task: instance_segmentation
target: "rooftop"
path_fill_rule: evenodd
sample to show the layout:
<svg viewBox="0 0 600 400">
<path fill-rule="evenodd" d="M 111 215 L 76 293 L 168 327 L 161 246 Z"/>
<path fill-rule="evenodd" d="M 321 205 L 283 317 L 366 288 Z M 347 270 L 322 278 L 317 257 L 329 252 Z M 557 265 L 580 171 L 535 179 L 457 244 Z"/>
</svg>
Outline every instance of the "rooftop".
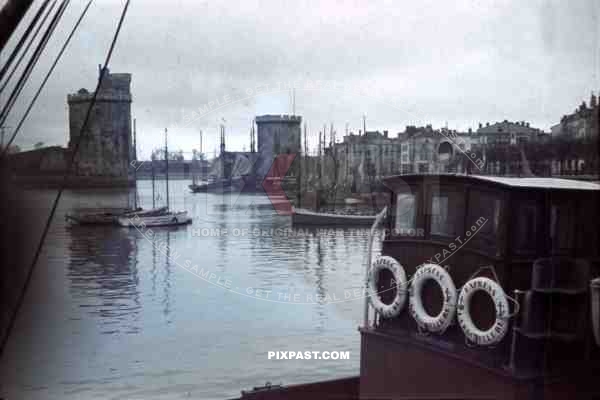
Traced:
<svg viewBox="0 0 600 400">
<path fill-rule="evenodd" d="M 544 177 L 509 177 L 487 176 L 472 176 L 476 178 L 493 182 L 512 187 L 541 188 L 577 190 L 600 190 L 600 184 L 584 181 L 568 179 Z"/>
<path fill-rule="evenodd" d="M 395 179 L 412 178 L 422 176 L 439 176 L 441 181 L 445 178 L 454 178 L 468 180 L 489 182 L 507 187 L 516 188 L 549 189 L 568 190 L 592 190 L 590 191 L 600 190 L 600 184 L 592 182 L 586 181 L 568 179 L 545 177 L 507 177 L 476 175 L 448 174 L 430 175 L 420 175 L 414 174 L 412 175 L 398 175 L 387 178 L 383 181 L 392 183 Z"/>
<path fill-rule="evenodd" d="M 256 116 L 255 121 L 257 123 L 274 122 L 288 122 L 299 123 L 302 121 L 302 117 L 298 115 L 291 115 L 283 114 L 281 115 L 268 115 Z"/>
</svg>

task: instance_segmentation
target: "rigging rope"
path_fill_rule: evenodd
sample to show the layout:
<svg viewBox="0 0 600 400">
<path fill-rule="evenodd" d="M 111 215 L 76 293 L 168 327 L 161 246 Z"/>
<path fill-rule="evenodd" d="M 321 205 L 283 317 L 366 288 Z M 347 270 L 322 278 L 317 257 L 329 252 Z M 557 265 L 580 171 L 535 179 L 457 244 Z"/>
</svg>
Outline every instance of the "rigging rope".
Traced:
<svg viewBox="0 0 600 400">
<path fill-rule="evenodd" d="M 7 118 L 22 90 L 30 76 L 33 69 L 37 63 L 56 27 L 70 1 L 71 0 L 63 0 L 46 31 L 45 32 L 35 51 L 13 90 L 11 93 L 7 102 L 0 113 L 0 125 L 3 125 Z"/>
<path fill-rule="evenodd" d="M 66 40 L 51 66 L 33 98 L 6 145 L 0 152 L 0 160 L 2 160 L 10 146 L 16 137 L 34 105 L 59 61 L 61 58 L 68 45 L 86 14 L 93 0 L 89 0 L 87 4 Z"/>
<path fill-rule="evenodd" d="M 54 0 L 46 13 L 42 19 L 36 30 L 25 48 L 25 49 L 19 58 L 11 71 L 0 88 L 0 95 L 9 83 L 19 66 L 31 47 L 37 36 L 41 30 L 41 29 L 45 24 L 47 19 L 51 13 L 56 4 L 56 0 Z M 0 82 L 2 77 L 2 74 L 0 74 Z"/>
<path fill-rule="evenodd" d="M 45 0 L 45 1 L 40 8 L 29 25 L 26 30 L 21 37 L 19 41 L 11 53 L 8 59 L 5 64 L 0 71 L 0 80 L 1 80 L 19 52 L 21 48 L 27 39 L 27 38 L 37 23 L 40 17 L 47 6 L 50 0 Z"/>
<path fill-rule="evenodd" d="M 67 168 L 63 177 L 63 181 L 59 189 L 51 209 L 50 214 L 47 220 L 31 264 L 27 274 L 24 286 L 21 292 L 14 310 L 11 316 L 6 334 L 2 340 L 2 344 L 0 347 L 0 359 L 6 346 L 9 337 L 15 323 L 18 312 L 23 303 L 27 291 L 30 285 L 34 270 L 53 219 L 59 202 L 63 192 L 80 145 L 92 110 L 96 102 L 97 95 L 105 75 L 103 72 L 99 79 L 93 96 L 87 111 L 73 150 Z M 123 9 L 119 22 L 104 63 L 102 71 L 104 72 L 108 66 L 129 6 L 130 0 L 127 0 Z"/>
</svg>

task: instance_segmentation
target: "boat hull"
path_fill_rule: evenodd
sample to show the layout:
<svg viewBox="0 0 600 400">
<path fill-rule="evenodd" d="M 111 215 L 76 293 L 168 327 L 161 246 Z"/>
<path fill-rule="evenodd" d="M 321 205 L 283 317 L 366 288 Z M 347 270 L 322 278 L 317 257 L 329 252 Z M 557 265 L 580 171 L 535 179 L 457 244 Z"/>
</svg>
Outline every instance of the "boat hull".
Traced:
<svg viewBox="0 0 600 400">
<path fill-rule="evenodd" d="M 375 216 L 344 215 L 314 212 L 307 210 L 294 208 L 292 215 L 292 223 L 299 225 L 328 226 L 371 226 L 375 220 Z"/>
<path fill-rule="evenodd" d="M 359 376 L 353 377 L 302 384 L 288 385 L 284 386 L 280 385 L 268 386 L 258 388 L 248 391 L 242 391 L 242 396 L 234 400 L 277 400 L 281 399 L 292 400 L 302 400 L 306 399 L 317 400 L 331 400 L 335 399 L 354 400 L 359 400 Z"/>
<path fill-rule="evenodd" d="M 187 185 L 192 193 L 202 193 L 206 192 L 219 193 L 225 193 L 238 190 L 239 182 L 235 180 L 226 180 L 218 182 L 213 182 L 201 184 L 195 184 Z"/>
<path fill-rule="evenodd" d="M 134 215 L 126 217 L 119 217 L 117 221 L 119 225 L 124 227 L 139 228 L 167 226 L 174 226 L 190 224 L 193 220 L 187 215 L 187 211 L 180 212 L 168 212 L 161 215 L 149 215 L 144 216 Z"/>
<path fill-rule="evenodd" d="M 147 216 L 147 217 L 154 216 L 158 216 L 166 214 L 168 212 L 168 208 L 165 206 L 166 207 L 162 207 L 146 210 L 138 210 L 122 215 L 122 217 L 135 217 L 136 215 L 140 217 Z"/>
<path fill-rule="evenodd" d="M 593 399 L 600 395 L 600 388 L 596 384 L 599 365 L 575 364 L 568 370 L 557 370 L 553 376 L 545 376 L 524 370 L 515 370 L 498 360 L 472 356 L 474 349 L 452 343 L 439 337 L 421 337 L 417 334 L 382 333 L 369 328 L 361 328 L 360 398 L 369 399 L 503 399 L 520 400 L 541 399 L 566 400 L 574 398 Z"/>
<path fill-rule="evenodd" d="M 82 209 L 74 210 L 66 214 L 65 219 L 70 222 L 82 225 L 114 225 L 118 217 L 131 213 L 137 212 L 138 211 L 130 208 L 95 208 L 93 209 Z"/>
</svg>

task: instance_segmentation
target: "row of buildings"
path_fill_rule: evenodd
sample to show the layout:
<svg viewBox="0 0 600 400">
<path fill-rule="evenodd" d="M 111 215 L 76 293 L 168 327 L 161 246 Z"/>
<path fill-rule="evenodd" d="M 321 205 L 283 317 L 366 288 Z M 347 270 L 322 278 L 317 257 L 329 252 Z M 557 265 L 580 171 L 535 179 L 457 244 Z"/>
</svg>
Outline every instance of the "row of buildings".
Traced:
<svg viewBox="0 0 600 400">
<path fill-rule="evenodd" d="M 515 145 L 533 141 L 549 141 L 549 135 L 525 122 L 512 122 L 505 120 L 500 122 L 481 124 L 478 129 L 461 132 L 447 128 L 435 129 L 430 125 L 421 127 L 408 126 L 394 137 L 390 137 L 388 131 L 369 131 L 349 134 L 344 136 L 341 142 L 332 144 L 323 151 L 344 164 L 344 168 L 349 171 L 355 170 L 362 174 L 367 173 L 379 176 L 397 173 L 416 172 L 430 173 L 446 171 L 457 154 L 472 155 L 477 150 L 496 145 Z M 365 168 L 371 170 L 361 172 Z"/>
<path fill-rule="evenodd" d="M 498 148 L 511 147 L 519 148 L 534 144 L 547 145 L 553 142 L 593 141 L 598 139 L 598 123 L 600 119 L 600 108 L 597 97 L 592 93 L 589 106 L 584 102 L 572 114 L 563 116 L 559 124 L 554 125 L 549 133 L 531 126 L 527 121 L 510 121 L 506 120 L 492 123 L 480 123 L 476 130 L 471 129 L 461 132 L 447 128 L 435 129 L 430 125 L 418 127 L 409 125 L 401 132 L 392 137 L 388 131 L 370 131 L 346 134 L 340 142 L 330 143 L 317 152 L 326 156 L 330 156 L 337 161 L 339 167 L 346 176 L 357 175 L 370 175 L 381 176 L 398 173 L 417 172 L 428 173 L 453 171 L 462 172 L 460 168 L 465 168 L 465 162 L 457 162 L 457 158 L 470 158 L 473 167 L 480 168 L 488 161 L 487 151 Z"/>
<path fill-rule="evenodd" d="M 232 152 L 226 150 L 223 134 L 220 154 L 211 167 L 202 167 L 221 174 L 253 175 L 258 181 L 266 176 L 277 155 L 286 153 L 303 154 L 303 168 L 292 169 L 291 174 L 304 173 L 304 180 L 329 179 L 338 182 L 363 181 L 368 177 L 414 172 L 430 173 L 451 171 L 462 172 L 471 165 L 478 167 L 486 163 L 486 151 L 500 147 L 518 147 L 533 143 L 542 144 L 558 140 L 573 141 L 588 141 L 598 137 L 598 124 L 600 109 L 597 98 L 593 93 L 588 104 L 584 102 L 570 115 L 564 115 L 548 134 L 524 121 L 504 121 L 480 124 L 477 129 L 460 132 L 446 128 L 435 129 L 430 125 L 420 127 L 410 126 L 392 136 L 388 131 L 363 131 L 346 133 L 339 142 L 334 136 L 326 146 L 323 134 L 316 154 L 309 155 L 306 146 L 306 132 L 303 143 L 301 126 L 302 117 L 295 115 L 264 115 L 255 117 L 257 135 L 252 131 L 249 152 Z M 69 143 L 66 148 L 54 146 L 13 154 L 9 163 L 15 174 L 50 181 L 55 177 L 59 183 L 78 142 L 77 154 L 70 181 L 76 186 L 124 186 L 133 184 L 132 160 L 136 160 L 132 134 L 131 102 L 131 74 L 99 69 L 99 77 L 103 81 L 97 93 L 82 89 L 67 96 L 69 111 Z M 192 164 L 182 167 L 184 177 L 188 177 Z M 95 104 L 88 116 L 88 109 L 93 99 Z M 79 134 L 85 135 L 79 142 Z"/>
</svg>

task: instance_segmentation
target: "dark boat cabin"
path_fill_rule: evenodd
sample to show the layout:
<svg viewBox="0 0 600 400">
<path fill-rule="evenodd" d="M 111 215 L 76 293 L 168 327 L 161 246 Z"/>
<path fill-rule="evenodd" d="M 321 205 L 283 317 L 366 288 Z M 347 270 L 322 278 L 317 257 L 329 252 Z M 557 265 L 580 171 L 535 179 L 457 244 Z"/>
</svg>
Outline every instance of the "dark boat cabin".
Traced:
<svg viewBox="0 0 600 400">
<path fill-rule="evenodd" d="M 381 256 L 374 260 L 367 277 L 371 291 L 362 328 L 360 398 L 460 399 L 547 399 L 600 398 L 600 344 L 593 338 L 600 325 L 598 313 L 590 287 L 591 280 L 600 276 L 599 222 L 600 184 L 552 178 L 515 178 L 455 175 L 404 175 L 384 179 L 392 199 L 384 222 L 385 234 Z"/>
</svg>

